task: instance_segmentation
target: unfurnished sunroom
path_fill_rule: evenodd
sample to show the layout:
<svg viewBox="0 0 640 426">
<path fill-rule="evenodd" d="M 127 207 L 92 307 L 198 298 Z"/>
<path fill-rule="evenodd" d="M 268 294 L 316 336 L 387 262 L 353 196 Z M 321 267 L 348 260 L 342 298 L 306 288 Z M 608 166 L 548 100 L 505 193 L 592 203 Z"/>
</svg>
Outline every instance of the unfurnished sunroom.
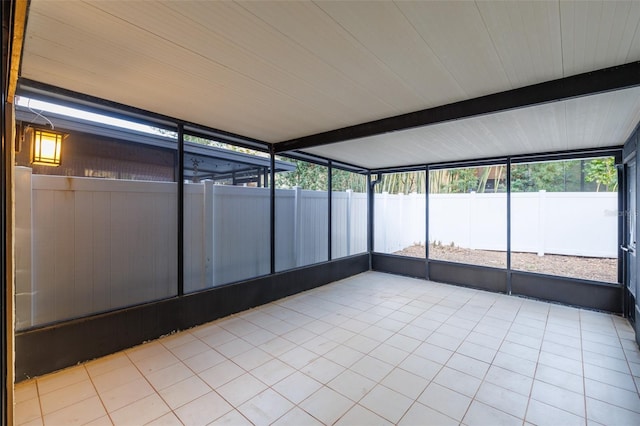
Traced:
<svg viewBox="0 0 640 426">
<path fill-rule="evenodd" d="M 371 270 L 611 313 L 625 317 L 637 331 L 636 209 L 639 174 L 636 165 L 640 103 L 640 4 L 633 2 L 167 2 L 33 1 L 10 1 L 3 5 L 5 61 L 3 138 L 5 208 L 3 218 L 8 263 L 3 265 L 7 296 L 3 303 L 7 342 L 15 342 L 15 358 L 5 352 L 10 383 L 41 375 Z"/>
</svg>

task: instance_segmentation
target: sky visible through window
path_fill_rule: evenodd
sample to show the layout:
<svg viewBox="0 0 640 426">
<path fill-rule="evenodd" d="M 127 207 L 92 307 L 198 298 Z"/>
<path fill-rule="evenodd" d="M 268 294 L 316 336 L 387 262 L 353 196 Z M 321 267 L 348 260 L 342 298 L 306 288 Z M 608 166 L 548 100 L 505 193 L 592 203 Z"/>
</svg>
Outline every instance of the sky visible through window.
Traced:
<svg viewBox="0 0 640 426">
<path fill-rule="evenodd" d="M 47 112 L 82 120 L 105 124 L 136 131 L 175 138 L 177 135 L 173 132 L 164 130 L 151 126 L 122 119 L 69 107 L 21 96 L 16 96 L 16 105 L 27 108 L 37 115 L 44 117 L 48 120 L 45 114 Z"/>
</svg>

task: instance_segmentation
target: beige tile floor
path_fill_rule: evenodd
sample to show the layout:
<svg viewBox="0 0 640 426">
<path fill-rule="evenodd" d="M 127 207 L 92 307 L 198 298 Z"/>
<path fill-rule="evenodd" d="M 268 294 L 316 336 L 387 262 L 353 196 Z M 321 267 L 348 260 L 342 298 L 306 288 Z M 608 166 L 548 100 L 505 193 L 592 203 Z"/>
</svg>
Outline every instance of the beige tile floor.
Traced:
<svg viewBox="0 0 640 426">
<path fill-rule="evenodd" d="M 103 358 L 16 385 L 16 424 L 44 425 L 89 424 L 94 425 L 186 424 L 277 425 L 458 425 L 640 425 L 640 355 L 629 323 L 620 317 L 514 297 L 373 272 L 369 272 L 138 346 Z"/>
</svg>

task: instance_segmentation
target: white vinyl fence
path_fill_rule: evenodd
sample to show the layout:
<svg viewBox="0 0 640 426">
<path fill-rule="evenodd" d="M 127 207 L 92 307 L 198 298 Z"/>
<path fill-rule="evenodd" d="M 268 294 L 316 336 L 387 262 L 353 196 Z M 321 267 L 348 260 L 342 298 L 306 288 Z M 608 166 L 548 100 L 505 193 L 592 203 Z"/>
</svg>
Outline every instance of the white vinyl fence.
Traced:
<svg viewBox="0 0 640 426">
<path fill-rule="evenodd" d="M 29 168 L 16 167 L 16 299 L 17 327 L 21 329 L 169 297 L 177 293 L 177 183 L 171 183 L 34 175 Z M 266 274 L 270 271 L 270 248 L 269 189 L 225 186 L 204 182 L 184 186 L 184 280 L 186 293 Z M 608 257 L 617 257 L 617 193 L 513 193 L 512 198 L 512 247 L 514 251 Z M 476 249 L 504 250 L 506 246 L 506 196 L 502 194 L 430 195 L 430 239 Z M 276 191 L 276 267 L 278 271 L 327 260 L 328 201 L 326 192 L 296 189 Z M 425 195 L 401 195 L 375 194 L 375 251 L 394 252 L 415 244 L 425 244 Z M 347 192 L 332 193 L 332 254 L 336 258 L 367 251 L 367 194 Z"/>
<path fill-rule="evenodd" d="M 511 193 L 511 248 L 517 252 L 532 252 L 540 255 L 553 254 L 617 258 L 618 193 L 606 192 L 602 193 L 586 192 L 552 193 L 542 191 L 533 193 Z M 506 194 L 430 194 L 429 199 L 429 241 L 466 248 L 490 250 L 506 250 Z M 375 194 L 375 250 L 384 253 L 392 253 L 414 244 L 424 244 L 425 234 L 425 194 L 396 195 L 392 194 Z"/>
<path fill-rule="evenodd" d="M 16 267 L 16 308 L 18 329 L 86 315 L 176 295 L 177 271 L 177 183 L 172 183 L 33 175 L 30 168 L 16 167 Z M 221 186 L 208 182 L 184 185 L 184 273 L 185 293 L 266 274 L 270 271 L 270 249 L 269 188 Z M 326 192 L 292 189 L 276 191 L 276 270 L 282 270 L 327 260 L 328 201 Z M 366 195 L 348 192 L 332 193 L 332 245 L 334 258 L 366 251 Z"/>
<path fill-rule="evenodd" d="M 21 328 L 84 315 L 170 296 L 176 293 L 177 271 L 176 258 L 177 196 L 176 183 L 126 181 L 33 175 L 29 168 L 16 167 L 16 212 L 19 219 L 16 223 L 16 299 L 17 327 Z"/>
<path fill-rule="evenodd" d="M 426 224 L 426 204 L 425 195 L 414 193 L 408 195 L 383 193 L 374 195 L 374 250 L 383 253 L 392 253 L 414 245 L 424 244 Z"/>
</svg>

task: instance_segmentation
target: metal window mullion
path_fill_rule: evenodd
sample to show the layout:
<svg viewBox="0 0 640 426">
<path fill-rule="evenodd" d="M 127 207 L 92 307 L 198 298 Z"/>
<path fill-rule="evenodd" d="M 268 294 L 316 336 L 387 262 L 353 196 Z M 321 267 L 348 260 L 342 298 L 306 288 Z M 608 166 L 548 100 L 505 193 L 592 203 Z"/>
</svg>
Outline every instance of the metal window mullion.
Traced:
<svg viewBox="0 0 640 426">
<path fill-rule="evenodd" d="M 328 186 L 327 190 L 328 194 L 328 253 L 328 261 L 332 261 L 332 184 L 333 186 L 332 177 L 332 161 L 329 160 L 327 165 L 328 181 Z"/>
<path fill-rule="evenodd" d="M 275 214 L 276 210 L 275 201 L 276 192 L 275 183 L 275 150 L 273 145 L 270 145 L 269 151 L 270 157 L 270 231 L 270 273 L 275 274 L 275 257 L 276 253 L 275 240 L 276 236 L 275 221 Z"/>
<path fill-rule="evenodd" d="M 373 245 L 374 231 L 373 217 L 374 201 L 374 194 L 371 177 L 371 172 L 368 172 L 366 176 L 367 180 L 367 228 L 368 232 L 367 239 L 367 249 L 369 256 L 369 270 L 373 269 L 372 268 Z"/>
<path fill-rule="evenodd" d="M 429 174 L 430 170 L 428 164 L 425 168 L 425 266 L 425 277 L 428 281 L 430 279 L 429 266 L 429 216 L 429 201 L 430 185 Z"/>
<path fill-rule="evenodd" d="M 177 127 L 178 147 L 178 153 L 177 157 L 178 165 L 178 174 L 177 178 L 178 188 L 178 198 L 177 202 L 178 206 L 177 213 L 177 236 L 178 240 L 177 251 L 178 255 L 177 264 L 177 294 L 180 296 L 184 295 L 184 127 L 182 123 L 179 123 Z"/>
<path fill-rule="evenodd" d="M 506 204 L 506 210 L 507 227 L 506 231 L 507 245 L 507 257 L 506 261 L 507 279 L 507 294 L 512 294 L 512 285 L 511 281 L 512 277 L 511 266 L 511 157 L 508 157 L 506 163 L 506 197 L 507 195 Z M 499 181 L 497 184 L 499 185 Z"/>
</svg>

